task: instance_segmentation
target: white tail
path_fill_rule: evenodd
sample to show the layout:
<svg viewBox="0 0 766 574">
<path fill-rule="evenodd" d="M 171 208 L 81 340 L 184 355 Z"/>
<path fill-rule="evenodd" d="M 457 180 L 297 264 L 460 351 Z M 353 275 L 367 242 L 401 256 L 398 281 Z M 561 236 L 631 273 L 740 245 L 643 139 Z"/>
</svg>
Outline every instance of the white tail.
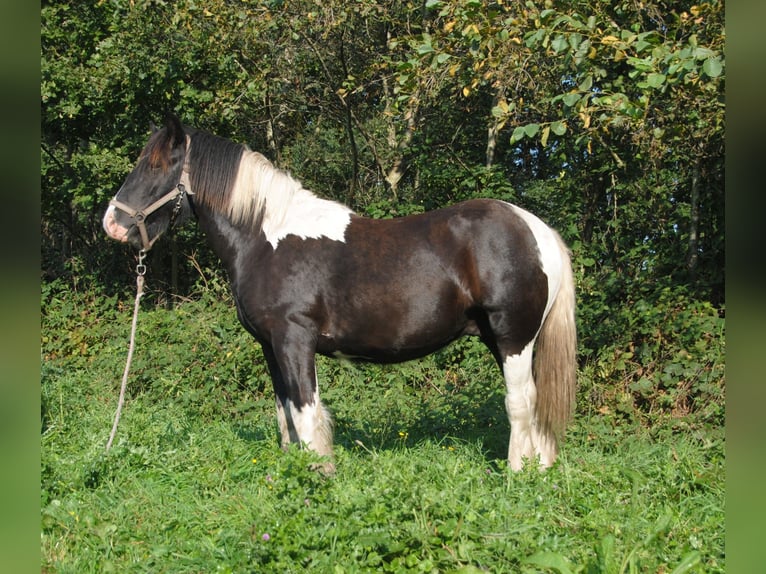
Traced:
<svg viewBox="0 0 766 574">
<path fill-rule="evenodd" d="M 575 315 L 575 296 L 574 281 L 569 251 L 559 235 L 554 232 L 561 252 L 562 267 L 560 288 L 539 333 L 534 363 L 534 376 L 537 389 L 536 419 L 539 430 L 545 435 L 552 437 L 562 434 L 570 418 L 574 408 L 576 385 L 576 349 L 577 345 Z"/>
</svg>

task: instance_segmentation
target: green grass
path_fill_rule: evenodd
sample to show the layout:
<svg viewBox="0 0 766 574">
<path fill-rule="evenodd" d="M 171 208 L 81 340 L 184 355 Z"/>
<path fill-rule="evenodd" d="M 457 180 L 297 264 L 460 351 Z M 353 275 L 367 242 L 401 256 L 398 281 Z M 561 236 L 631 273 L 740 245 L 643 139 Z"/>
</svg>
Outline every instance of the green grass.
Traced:
<svg viewBox="0 0 766 574">
<path fill-rule="evenodd" d="M 259 350 L 236 324 L 231 307 L 212 299 L 186 304 L 172 311 L 143 311 L 139 321 L 139 340 L 129 396 L 112 451 L 105 453 L 127 346 L 130 310 L 115 299 L 78 297 L 52 291 L 44 294 L 42 359 L 41 566 L 43 572 L 367 572 L 724 572 L 724 453 L 722 428 L 662 417 L 651 426 L 623 417 L 599 414 L 589 405 L 575 417 L 557 465 L 543 473 L 531 468 L 512 474 L 504 462 L 509 427 L 502 406 L 502 379 L 478 345 L 469 341 L 420 362 L 385 368 L 321 360 L 319 364 L 321 391 L 336 420 L 336 474 L 328 478 L 310 470 L 313 454 L 295 449 L 283 453 L 278 447 L 273 398 Z"/>
</svg>

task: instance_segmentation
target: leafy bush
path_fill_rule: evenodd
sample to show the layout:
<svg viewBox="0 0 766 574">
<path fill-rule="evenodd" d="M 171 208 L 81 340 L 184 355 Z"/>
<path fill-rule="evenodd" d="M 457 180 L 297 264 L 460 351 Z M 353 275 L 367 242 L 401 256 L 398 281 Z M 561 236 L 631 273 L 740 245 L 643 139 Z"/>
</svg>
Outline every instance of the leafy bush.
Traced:
<svg viewBox="0 0 766 574">
<path fill-rule="evenodd" d="M 721 426 L 724 421 L 725 387 L 725 355 L 724 320 L 720 311 L 708 303 L 691 299 L 682 288 L 665 288 L 654 292 L 642 293 L 634 300 L 628 300 L 623 306 L 606 308 L 598 301 L 590 307 L 584 305 L 580 314 L 581 330 L 590 341 L 597 342 L 586 356 L 580 379 L 582 402 L 589 409 L 636 418 L 646 425 L 656 424 L 661 417 L 672 417 L 683 429 L 686 424 Z"/>
</svg>

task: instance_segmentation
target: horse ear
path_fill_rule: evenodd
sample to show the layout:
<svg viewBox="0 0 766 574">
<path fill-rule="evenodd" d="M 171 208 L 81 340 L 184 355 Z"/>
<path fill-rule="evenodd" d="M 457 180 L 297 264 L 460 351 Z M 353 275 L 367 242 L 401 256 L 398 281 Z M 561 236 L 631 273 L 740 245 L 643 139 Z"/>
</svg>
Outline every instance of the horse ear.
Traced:
<svg viewBox="0 0 766 574">
<path fill-rule="evenodd" d="M 166 126 L 169 138 L 170 138 L 174 146 L 186 145 L 186 135 L 182 124 L 179 118 L 175 114 L 169 113 L 166 119 Z"/>
<path fill-rule="evenodd" d="M 150 121 L 150 129 L 152 134 L 156 133 L 160 128 L 152 121 Z"/>
</svg>

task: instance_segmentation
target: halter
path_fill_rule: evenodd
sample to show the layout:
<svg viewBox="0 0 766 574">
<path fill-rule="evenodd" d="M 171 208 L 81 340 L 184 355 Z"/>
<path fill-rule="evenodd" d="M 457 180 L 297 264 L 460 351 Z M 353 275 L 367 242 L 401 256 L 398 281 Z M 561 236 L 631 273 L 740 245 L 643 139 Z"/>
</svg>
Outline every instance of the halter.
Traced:
<svg viewBox="0 0 766 574">
<path fill-rule="evenodd" d="M 143 210 L 135 209 L 115 199 L 110 200 L 110 205 L 115 207 L 126 213 L 130 217 L 134 220 L 135 224 L 138 228 L 142 239 L 144 251 L 149 251 L 154 243 L 159 237 L 159 235 L 150 241 L 148 237 L 145 221 L 148 216 L 170 202 L 176 200 L 171 219 L 171 227 L 177 215 L 180 211 L 183 199 L 187 194 L 193 195 L 192 191 L 188 191 L 183 183 L 179 182 L 175 188 Z"/>
<path fill-rule="evenodd" d="M 143 209 L 136 209 L 120 201 L 113 199 L 108 204 L 117 208 L 126 213 L 134 222 L 140 233 L 143 245 L 142 252 L 148 252 L 160 235 L 149 241 L 148 233 L 145 222 L 147 217 L 170 202 L 175 200 L 175 204 L 171 216 L 170 227 L 172 227 L 181 208 L 184 197 L 195 195 L 192 191 L 185 186 L 188 184 L 190 188 L 188 164 L 189 145 L 187 140 L 187 147 L 186 156 L 180 180 L 175 188 L 147 207 Z"/>
</svg>

